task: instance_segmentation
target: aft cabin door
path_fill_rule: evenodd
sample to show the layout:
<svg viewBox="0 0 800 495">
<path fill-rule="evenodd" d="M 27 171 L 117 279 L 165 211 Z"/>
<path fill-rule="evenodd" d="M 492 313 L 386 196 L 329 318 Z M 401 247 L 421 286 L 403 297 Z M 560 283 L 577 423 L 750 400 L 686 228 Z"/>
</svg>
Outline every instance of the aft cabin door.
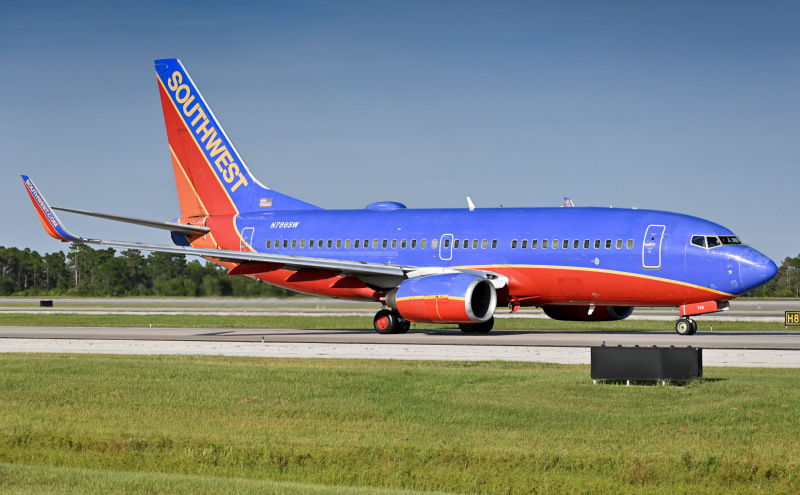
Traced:
<svg viewBox="0 0 800 495">
<path fill-rule="evenodd" d="M 661 225 L 650 225 L 647 229 L 644 237 L 642 258 L 643 260 L 643 267 L 646 269 L 661 269 L 661 253 L 664 234 L 665 226 Z"/>
<path fill-rule="evenodd" d="M 242 230 L 240 241 L 240 251 L 251 251 L 250 246 L 252 246 L 253 239 L 254 229 L 253 227 L 247 227 Z"/>
</svg>

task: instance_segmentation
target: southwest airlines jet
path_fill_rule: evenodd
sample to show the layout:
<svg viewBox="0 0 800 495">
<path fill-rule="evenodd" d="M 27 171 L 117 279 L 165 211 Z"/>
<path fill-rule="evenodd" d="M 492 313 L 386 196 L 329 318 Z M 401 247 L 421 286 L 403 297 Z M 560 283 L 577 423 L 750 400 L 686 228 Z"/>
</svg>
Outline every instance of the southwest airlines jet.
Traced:
<svg viewBox="0 0 800 495">
<path fill-rule="evenodd" d="M 774 262 L 741 242 L 730 229 L 703 219 L 675 213 L 648 210 L 574 207 L 565 197 L 565 208 L 479 208 L 447 209 L 409 209 L 393 201 L 376 202 L 358 210 L 326 210 L 265 187 L 251 173 L 179 60 L 165 59 L 154 62 L 181 211 L 180 219 L 164 222 L 67 209 L 61 210 L 169 230 L 174 245 L 101 240 L 74 236 L 62 224 L 29 177 L 21 176 L 47 233 L 57 239 L 120 249 L 133 249 L 201 256 L 226 268 L 231 275 L 243 275 L 298 292 L 350 300 L 373 301 L 383 306 L 373 318 L 378 333 L 405 333 L 413 322 L 456 324 L 466 333 L 485 333 L 492 330 L 496 308 L 541 307 L 550 318 L 580 321 L 607 321 L 627 318 L 636 306 L 679 307 L 676 328 L 678 334 L 691 335 L 698 329 L 693 316 L 729 309 L 728 301 L 771 280 L 778 270 Z"/>
</svg>

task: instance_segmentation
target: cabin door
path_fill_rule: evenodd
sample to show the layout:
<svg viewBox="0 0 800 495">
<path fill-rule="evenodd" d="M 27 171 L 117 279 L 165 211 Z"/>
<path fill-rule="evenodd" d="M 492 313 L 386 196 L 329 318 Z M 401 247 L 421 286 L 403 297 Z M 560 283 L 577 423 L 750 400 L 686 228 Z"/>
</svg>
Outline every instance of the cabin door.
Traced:
<svg viewBox="0 0 800 495">
<path fill-rule="evenodd" d="M 664 225 L 650 225 L 647 229 L 644 237 L 642 254 L 643 266 L 646 269 L 661 269 L 661 253 L 665 227 Z"/>
<path fill-rule="evenodd" d="M 451 234 L 445 234 L 441 236 L 439 246 L 439 256 L 442 261 L 452 260 L 453 244 L 454 236 Z"/>
<path fill-rule="evenodd" d="M 250 246 L 251 248 L 253 240 L 254 228 L 252 227 L 247 227 L 242 230 L 240 241 L 240 251 L 251 251 Z"/>
</svg>

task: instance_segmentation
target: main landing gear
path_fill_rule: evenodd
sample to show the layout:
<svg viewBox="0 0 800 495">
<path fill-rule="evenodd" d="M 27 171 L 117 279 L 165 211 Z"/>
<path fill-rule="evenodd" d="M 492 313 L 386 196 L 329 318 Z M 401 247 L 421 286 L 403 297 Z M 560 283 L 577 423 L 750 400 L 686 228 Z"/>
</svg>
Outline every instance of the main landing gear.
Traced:
<svg viewBox="0 0 800 495">
<path fill-rule="evenodd" d="M 411 322 L 404 319 L 395 311 L 383 309 L 376 313 L 374 320 L 374 327 L 377 332 L 381 334 L 391 334 L 406 333 L 410 328 Z"/>
<path fill-rule="evenodd" d="M 494 317 L 491 317 L 490 319 L 482 323 L 470 324 L 458 324 L 461 331 L 465 333 L 473 333 L 484 334 L 488 333 L 492 330 L 494 322 Z"/>
<path fill-rule="evenodd" d="M 681 335 L 694 335 L 697 330 L 697 322 L 690 318 L 682 317 L 677 320 L 676 325 L 676 332 Z"/>
</svg>

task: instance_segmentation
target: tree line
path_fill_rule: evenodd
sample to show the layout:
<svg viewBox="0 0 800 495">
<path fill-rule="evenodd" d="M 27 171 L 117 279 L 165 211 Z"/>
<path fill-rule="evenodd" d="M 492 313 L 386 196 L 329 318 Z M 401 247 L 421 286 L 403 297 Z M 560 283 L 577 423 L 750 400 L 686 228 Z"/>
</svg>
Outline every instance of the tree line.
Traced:
<svg viewBox="0 0 800 495">
<path fill-rule="evenodd" d="M 95 249 L 88 245 L 73 243 L 67 253 L 59 251 L 42 255 L 28 248 L 24 249 L 0 247 L 0 296 L 85 296 L 96 297 L 159 296 L 169 297 L 182 296 L 197 297 L 212 296 L 251 297 L 278 297 L 292 295 L 296 293 L 242 276 L 230 276 L 225 269 L 210 262 L 202 262 L 195 259 L 187 262 L 185 255 L 162 253 L 151 253 L 145 257 L 139 250 L 125 250 L 118 253 L 113 248 Z"/>
<path fill-rule="evenodd" d="M 61 295 L 98 297 L 151 296 L 188 296 L 277 297 L 295 295 L 292 291 L 279 288 L 242 276 L 229 276 L 226 270 L 210 262 L 187 261 L 184 255 L 164 253 L 151 253 L 145 257 L 139 250 L 127 250 L 117 253 L 113 248 L 95 249 L 89 245 L 72 243 L 68 253 L 59 251 L 42 255 L 28 248 L 24 249 L 0 247 L 0 296 L 57 296 Z M 800 297 L 800 254 L 796 257 L 783 259 L 775 278 L 767 284 L 746 294 L 753 297 Z"/>
</svg>

